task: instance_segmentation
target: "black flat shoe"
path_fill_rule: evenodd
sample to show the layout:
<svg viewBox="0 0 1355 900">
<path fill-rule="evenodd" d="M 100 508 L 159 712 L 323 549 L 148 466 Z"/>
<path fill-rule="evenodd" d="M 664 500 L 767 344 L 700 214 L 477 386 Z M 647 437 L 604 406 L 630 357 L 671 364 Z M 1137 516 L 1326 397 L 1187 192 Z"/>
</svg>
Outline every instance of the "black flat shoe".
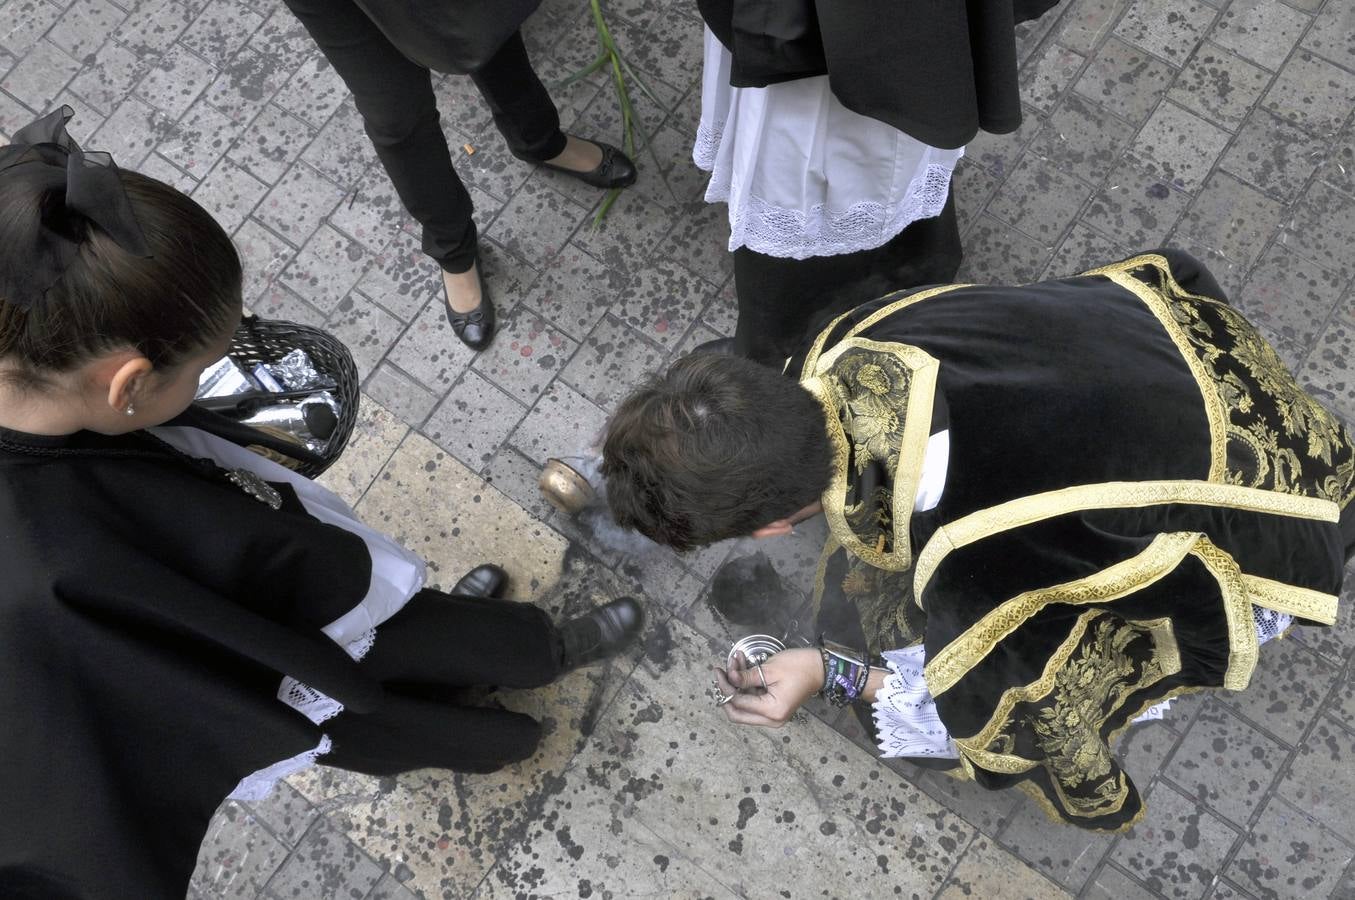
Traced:
<svg viewBox="0 0 1355 900">
<path fill-rule="evenodd" d="M 480 303 L 474 310 L 464 313 L 454 311 L 445 297 L 444 303 L 449 323 L 457 337 L 466 345 L 477 352 L 486 348 L 491 342 L 495 332 L 496 318 L 495 309 L 481 270 L 477 261 L 477 274 L 481 295 Z"/>
<path fill-rule="evenodd" d="M 590 141 L 602 150 L 602 161 L 592 170 L 584 172 L 573 170 L 549 163 L 540 163 L 543 167 L 569 175 L 591 186 L 602 189 L 622 188 L 633 184 L 637 178 L 637 170 L 634 164 L 623 151 L 611 145 L 598 141 Z"/>
<path fill-rule="evenodd" d="M 507 573 L 499 566 L 492 564 L 483 564 L 474 568 L 457 581 L 449 593 L 454 596 L 467 596 L 485 598 L 500 598 L 508 580 Z"/>
<path fill-rule="evenodd" d="M 559 628 L 564 648 L 562 670 L 566 672 L 614 656 L 635 640 L 643 628 L 645 619 L 644 608 L 634 598 L 624 597 L 601 606 L 586 615 L 563 623 Z"/>
</svg>

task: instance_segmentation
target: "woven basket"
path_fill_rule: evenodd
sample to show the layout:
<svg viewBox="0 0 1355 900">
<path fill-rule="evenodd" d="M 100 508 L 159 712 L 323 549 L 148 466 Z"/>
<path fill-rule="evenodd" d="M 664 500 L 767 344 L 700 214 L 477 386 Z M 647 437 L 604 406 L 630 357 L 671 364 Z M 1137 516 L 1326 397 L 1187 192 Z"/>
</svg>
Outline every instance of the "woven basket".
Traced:
<svg viewBox="0 0 1355 900">
<path fill-rule="evenodd" d="M 360 386 L 357 368 L 346 346 L 329 333 L 310 326 L 286 321 L 261 319 L 256 316 L 245 316 L 236 331 L 227 354 L 246 371 L 251 371 L 256 365 L 276 363 L 293 350 L 300 349 L 307 353 L 318 372 L 329 377 L 336 385 L 331 391 L 340 406 L 337 424 L 321 455 L 323 462 L 298 461 L 290 467 L 309 478 L 315 478 L 337 461 L 350 439 L 357 417 L 360 395 Z"/>
</svg>

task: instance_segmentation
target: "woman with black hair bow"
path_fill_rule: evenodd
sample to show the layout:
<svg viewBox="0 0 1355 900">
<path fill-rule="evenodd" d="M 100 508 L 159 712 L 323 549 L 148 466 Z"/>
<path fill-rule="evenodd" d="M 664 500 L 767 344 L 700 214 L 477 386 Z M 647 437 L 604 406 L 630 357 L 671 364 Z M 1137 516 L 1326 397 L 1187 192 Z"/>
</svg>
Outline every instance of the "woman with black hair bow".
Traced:
<svg viewBox="0 0 1355 900">
<path fill-rule="evenodd" d="M 239 257 L 222 229 L 194 201 L 156 180 L 116 169 L 105 155 L 83 153 L 65 132 L 68 107 L 20 130 L 0 161 L 0 572 L 0 897 L 183 898 L 211 814 L 227 795 L 258 799 L 277 778 L 317 762 L 384 776 L 427 766 L 483 773 L 532 755 L 541 727 L 526 715 L 439 700 L 466 686 L 534 687 L 620 650 L 641 628 L 643 612 L 633 600 L 620 599 L 557 627 L 538 607 L 498 599 L 506 575 L 495 566 L 478 566 L 447 594 L 424 588 L 423 560 L 358 521 L 338 496 L 243 448 L 175 420 L 192 402 L 203 369 L 224 355 L 242 313 Z"/>
</svg>

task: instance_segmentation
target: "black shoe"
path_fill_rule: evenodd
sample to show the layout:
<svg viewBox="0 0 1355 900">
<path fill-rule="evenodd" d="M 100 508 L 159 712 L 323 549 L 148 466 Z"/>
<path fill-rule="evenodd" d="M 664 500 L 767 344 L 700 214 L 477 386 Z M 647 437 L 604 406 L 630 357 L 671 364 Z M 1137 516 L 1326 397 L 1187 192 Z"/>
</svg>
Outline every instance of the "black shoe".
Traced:
<svg viewBox="0 0 1355 900">
<path fill-rule="evenodd" d="M 495 309 L 478 260 L 476 265 L 481 297 L 480 303 L 474 310 L 464 313 L 453 310 L 449 302 L 444 297 L 444 303 L 449 323 L 457 337 L 466 345 L 477 352 L 486 348 L 492 340 L 495 330 L 496 318 Z"/>
<path fill-rule="evenodd" d="M 623 151 L 611 145 L 598 141 L 591 141 L 602 150 L 602 160 L 592 171 L 580 172 L 549 163 L 540 163 L 543 167 L 569 175 L 591 186 L 602 189 L 622 188 L 633 184 L 637 178 L 637 171 L 634 164 Z"/>
<path fill-rule="evenodd" d="M 615 655 L 635 640 L 643 628 L 645 616 L 643 607 L 634 598 L 624 597 L 599 607 L 586 615 L 563 623 L 559 628 L 564 649 L 562 671 L 569 671 Z"/>
<path fill-rule="evenodd" d="M 500 598 L 508 581 L 507 573 L 499 566 L 492 564 L 483 564 L 474 568 L 463 576 L 453 587 L 449 594 L 456 596 L 467 596 L 485 598 Z"/>
<path fill-rule="evenodd" d="M 733 338 L 720 338 L 704 342 L 691 349 L 693 353 L 699 353 L 723 355 L 737 355 L 735 351 L 735 342 Z"/>
</svg>

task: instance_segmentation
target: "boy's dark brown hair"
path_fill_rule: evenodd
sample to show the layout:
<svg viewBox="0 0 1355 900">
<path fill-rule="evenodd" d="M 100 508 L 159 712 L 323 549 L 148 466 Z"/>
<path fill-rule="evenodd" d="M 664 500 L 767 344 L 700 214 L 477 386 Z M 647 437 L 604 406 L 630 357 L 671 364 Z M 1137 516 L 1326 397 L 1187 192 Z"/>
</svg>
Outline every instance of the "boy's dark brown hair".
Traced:
<svg viewBox="0 0 1355 900">
<path fill-rule="evenodd" d="M 602 471 L 611 512 L 621 526 L 633 528 L 653 540 L 683 551 L 731 537 L 744 536 L 817 500 L 829 482 L 832 458 L 823 410 L 817 400 L 797 382 L 765 366 L 737 357 L 695 353 L 681 360 L 625 399 L 610 421 L 603 450 Z"/>
</svg>

